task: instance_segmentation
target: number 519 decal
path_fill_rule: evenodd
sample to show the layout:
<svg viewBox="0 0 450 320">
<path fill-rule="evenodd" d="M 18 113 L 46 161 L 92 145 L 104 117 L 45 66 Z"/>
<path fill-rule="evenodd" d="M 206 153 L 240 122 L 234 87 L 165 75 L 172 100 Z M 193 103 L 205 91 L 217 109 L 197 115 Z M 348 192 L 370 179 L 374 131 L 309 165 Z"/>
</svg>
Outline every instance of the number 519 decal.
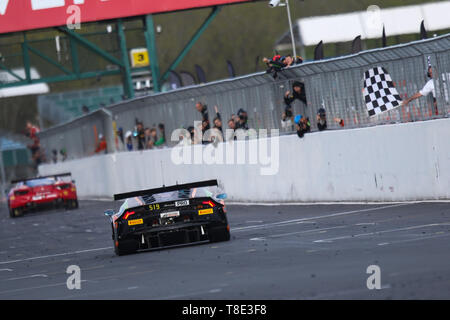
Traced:
<svg viewBox="0 0 450 320">
<path fill-rule="evenodd" d="M 161 209 L 160 208 L 160 205 L 158 204 L 150 204 L 149 207 L 150 211 L 157 210 Z"/>
</svg>

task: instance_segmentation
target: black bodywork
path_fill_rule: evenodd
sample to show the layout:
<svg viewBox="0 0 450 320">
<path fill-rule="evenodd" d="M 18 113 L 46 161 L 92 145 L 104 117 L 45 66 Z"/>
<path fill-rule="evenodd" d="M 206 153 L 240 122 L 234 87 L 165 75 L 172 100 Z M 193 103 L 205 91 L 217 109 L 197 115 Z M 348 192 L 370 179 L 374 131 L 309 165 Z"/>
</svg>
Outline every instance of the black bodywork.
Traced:
<svg viewBox="0 0 450 320">
<path fill-rule="evenodd" d="M 217 180 L 212 180 L 198 183 L 172 186 L 123 194 L 115 196 L 115 200 L 139 196 L 147 200 L 145 204 L 123 210 L 119 214 L 111 215 L 112 229 L 112 237 L 114 242 L 115 254 L 121 255 L 135 252 L 141 250 L 148 250 L 204 242 L 228 241 L 230 237 L 229 227 L 223 202 L 212 197 L 188 197 L 190 189 L 207 185 L 217 185 Z M 178 193 L 175 200 L 161 202 L 147 201 L 155 193 L 173 191 Z"/>
</svg>

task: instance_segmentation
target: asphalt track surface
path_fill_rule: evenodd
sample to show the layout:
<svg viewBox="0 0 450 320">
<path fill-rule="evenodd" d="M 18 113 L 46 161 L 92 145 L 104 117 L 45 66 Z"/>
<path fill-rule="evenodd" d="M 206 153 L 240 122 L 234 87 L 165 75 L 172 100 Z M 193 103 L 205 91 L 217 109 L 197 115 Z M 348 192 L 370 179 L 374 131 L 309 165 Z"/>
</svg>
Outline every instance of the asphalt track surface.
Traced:
<svg viewBox="0 0 450 320">
<path fill-rule="evenodd" d="M 59 210 L 31 213 L 20 218 L 10 219 L 5 209 L 0 209 L 0 299 L 270 299 L 450 299 L 450 203 L 411 203 L 367 205 L 357 204 L 258 206 L 228 205 L 228 216 L 231 227 L 232 239 L 228 242 L 202 244 L 117 257 L 113 253 L 110 225 L 102 210 L 113 207 L 112 202 L 82 201 L 79 209 L 72 211 Z M 81 289 L 69 290 L 66 285 L 68 275 L 65 270 L 71 265 L 78 265 L 81 269 Z M 379 265 L 381 272 L 381 289 L 368 290 L 366 283 L 369 276 L 366 272 L 369 265 Z"/>
</svg>

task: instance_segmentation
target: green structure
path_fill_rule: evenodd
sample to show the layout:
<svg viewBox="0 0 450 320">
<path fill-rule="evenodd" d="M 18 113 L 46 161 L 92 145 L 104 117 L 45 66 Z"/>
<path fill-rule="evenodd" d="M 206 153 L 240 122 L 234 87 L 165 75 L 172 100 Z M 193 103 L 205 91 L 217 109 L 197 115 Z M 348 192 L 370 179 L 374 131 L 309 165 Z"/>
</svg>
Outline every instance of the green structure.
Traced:
<svg viewBox="0 0 450 320">
<path fill-rule="evenodd" d="M 156 43 L 156 33 L 152 14 L 134 18 L 116 19 L 111 21 L 90 23 L 84 24 L 83 32 L 79 32 L 66 26 L 56 27 L 45 33 L 46 37 L 37 39 L 35 32 L 30 36 L 31 30 L 15 34 L 16 42 L 10 46 L 12 50 L 4 49 L 0 58 L 0 70 L 5 71 L 13 77 L 15 81 L 5 82 L 0 82 L 0 89 L 38 83 L 51 83 L 92 78 L 116 75 L 122 78 L 124 97 L 130 99 L 135 97 L 135 88 L 133 81 L 133 74 L 148 74 L 151 79 L 151 87 L 153 92 L 161 92 L 161 84 L 168 76 L 169 72 L 177 67 L 198 39 L 207 28 L 220 11 L 220 7 L 216 6 L 176 58 L 165 72 L 160 75 Z M 127 45 L 127 33 L 131 31 L 137 32 L 143 37 L 150 61 L 149 66 L 133 68 L 130 59 L 129 47 Z M 43 70 L 41 78 L 32 78 L 30 71 L 34 61 L 48 65 L 48 70 L 52 69 L 53 73 Z M 21 67 L 25 70 L 25 76 L 19 75 L 12 70 Z M 88 61 L 93 54 L 98 58 L 91 60 L 95 66 L 86 67 Z M 51 42 L 57 41 L 57 51 Z M 4 36 L 0 35 L 1 44 Z M 114 45 L 115 49 L 107 48 Z M 10 60 L 15 65 L 9 65 Z M 107 26 L 101 31 L 103 25 Z M 16 49 L 20 45 L 20 50 Z"/>
<path fill-rule="evenodd" d="M 122 86 L 112 86 L 108 87 L 80 90 L 70 91 L 58 93 L 38 95 L 37 102 L 41 130 L 50 126 L 57 125 L 71 120 L 82 115 L 87 112 L 91 112 L 103 107 L 122 101 L 122 99 L 124 92 Z"/>
</svg>

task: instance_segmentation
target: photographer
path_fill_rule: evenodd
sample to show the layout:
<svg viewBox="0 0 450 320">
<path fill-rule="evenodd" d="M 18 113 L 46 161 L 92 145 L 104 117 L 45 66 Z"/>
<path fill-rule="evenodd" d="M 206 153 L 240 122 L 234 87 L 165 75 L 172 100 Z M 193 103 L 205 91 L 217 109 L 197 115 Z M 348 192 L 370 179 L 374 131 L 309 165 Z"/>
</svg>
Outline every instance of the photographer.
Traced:
<svg viewBox="0 0 450 320">
<path fill-rule="evenodd" d="M 301 115 L 297 115 L 295 118 L 295 120 L 297 132 L 298 137 L 301 138 L 303 137 L 305 133 L 310 132 L 310 123 L 308 118 Z"/>
<path fill-rule="evenodd" d="M 305 88 L 304 83 L 295 80 L 292 86 L 292 94 L 291 91 L 286 91 L 284 98 L 284 101 L 287 106 L 291 106 L 292 102 L 297 99 L 301 101 L 306 105 L 307 101 L 305 92 Z"/>
</svg>

